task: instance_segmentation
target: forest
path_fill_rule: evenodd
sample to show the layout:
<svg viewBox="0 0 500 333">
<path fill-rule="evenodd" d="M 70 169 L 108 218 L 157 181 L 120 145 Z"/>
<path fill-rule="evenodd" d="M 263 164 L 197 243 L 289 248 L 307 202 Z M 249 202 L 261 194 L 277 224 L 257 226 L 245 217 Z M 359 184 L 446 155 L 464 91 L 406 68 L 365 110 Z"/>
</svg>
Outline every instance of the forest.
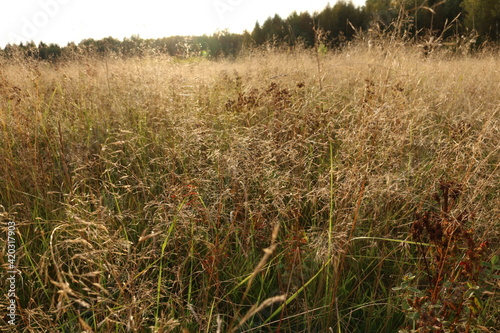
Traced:
<svg viewBox="0 0 500 333">
<path fill-rule="evenodd" d="M 37 46 L 34 42 L 16 45 L 8 45 L 0 51 L 0 55 L 11 57 L 18 53 L 41 60 L 55 61 L 79 54 L 107 55 L 111 53 L 123 56 L 139 56 L 152 52 L 183 57 L 200 56 L 212 58 L 228 56 L 237 56 L 243 50 L 266 45 L 285 47 L 303 46 L 308 47 L 314 46 L 319 32 L 323 37 L 324 47 L 340 48 L 365 32 L 379 33 L 397 30 L 404 31 L 405 37 L 419 43 L 431 40 L 445 41 L 453 38 L 473 40 L 476 48 L 487 43 L 497 43 L 500 38 L 500 1 L 494 0 L 367 0 L 365 6 L 357 7 L 351 2 L 343 1 L 336 2 L 333 6 L 329 5 L 320 12 L 293 12 L 285 19 L 276 14 L 262 23 L 257 22 L 252 30 L 238 34 L 225 30 L 202 36 L 172 36 L 155 39 L 145 39 L 135 35 L 121 40 L 111 37 L 95 40 L 91 38 L 83 40 L 77 44 L 72 42 L 64 46 L 40 42 Z"/>
</svg>

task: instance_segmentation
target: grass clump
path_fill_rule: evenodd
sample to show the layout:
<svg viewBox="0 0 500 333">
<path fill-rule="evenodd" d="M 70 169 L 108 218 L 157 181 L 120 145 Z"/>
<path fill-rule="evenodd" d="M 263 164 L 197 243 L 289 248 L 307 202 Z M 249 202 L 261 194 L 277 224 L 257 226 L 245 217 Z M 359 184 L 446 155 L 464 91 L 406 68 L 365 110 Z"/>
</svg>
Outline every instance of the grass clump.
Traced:
<svg viewBox="0 0 500 333">
<path fill-rule="evenodd" d="M 436 323 L 421 316 L 432 316 L 426 309 L 438 304 L 448 309 L 432 313 L 433 319 L 454 323 L 438 326 L 437 331 L 452 327 L 458 332 L 499 326 L 497 268 L 500 166 L 500 78 L 498 53 L 449 58 L 421 57 L 415 48 L 366 49 L 358 45 L 337 53 L 325 52 L 319 60 L 309 51 L 253 51 L 235 60 L 179 62 L 167 57 L 82 59 L 55 64 L 19 59 L 1 60 L 0 67 L 0 159 L 0 202 L 4 219 L 17 222 L 19 283 L 17 328 L 21 331 L 104 331 L 281 332 L 393 332 L 401 328 L 422 329 Z M 457 251 L 429 262 L 451 244 L 416 237 L 415 224 L 427 210 L 450 221 L 461 222 L 459 212 L 467 212 L 467 229 L 473 233 L 474 244 L 489 243 L 473 265 L 474 274 L 488 270 L 488 278 L 472 279 L 481 292 L 461 293 L 481 301 L 480 309 L 468 301 L 449 300 L 448 281 L 459 291 L 466 281 L 455 278 L 463 261 Z M 461 186 L 452 208 L 433 208 L 430 199 L 442 179 Z M 474 318 L 465 322 L 445 315 L 455 305 Z M 401 285 L 410 272 L 414 278 Z"/>
</svg>

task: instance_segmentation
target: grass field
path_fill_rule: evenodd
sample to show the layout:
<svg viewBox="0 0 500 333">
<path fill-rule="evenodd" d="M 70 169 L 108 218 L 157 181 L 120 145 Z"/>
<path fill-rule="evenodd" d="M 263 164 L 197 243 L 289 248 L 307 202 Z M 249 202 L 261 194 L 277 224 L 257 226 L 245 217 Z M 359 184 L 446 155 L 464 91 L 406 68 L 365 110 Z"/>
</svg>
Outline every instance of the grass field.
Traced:
<svg viewBox="0 0 500 333">
<path fill-rule="evenodd" d="M 400 329 L 443 332 L 496 332 L 500 326 L 498 264 L 500 225 L 500 56 L 493 51 L 467 56 L 421 55 L 417 48 L 393 47 L 382 50 L 352 46 L 339 53 L 316 54 L 312 51 L 251 51 L 235 60 L 178 59 L 151 55 L 143 58 L 84 58 L 53 64 L 18 59 L 0 60 L 0 211 L 3 219 L 1 240 L 7 240 L 9 220 L 15 223 L 16 309 L 15 327 L 7 322 L 8 297 L 2 297 L 0 328 L 29 332 L 394 332 Z M 1 263 L 8 268 L 7 245 L 2 245 Z M 9 290 L 9 281 L 2 277 L 2 290 Z"/>
</svg>

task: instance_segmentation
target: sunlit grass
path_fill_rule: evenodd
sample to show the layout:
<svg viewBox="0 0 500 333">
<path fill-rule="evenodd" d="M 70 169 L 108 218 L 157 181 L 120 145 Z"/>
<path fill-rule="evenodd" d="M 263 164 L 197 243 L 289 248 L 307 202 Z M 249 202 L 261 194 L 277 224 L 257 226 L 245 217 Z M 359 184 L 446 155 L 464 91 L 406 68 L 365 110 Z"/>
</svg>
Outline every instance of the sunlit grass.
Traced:
<svg viewBox="0 0 500 333">
<path fill-rule="evenodd" d="M 159 331 L 223 332 L 236 327 L 242 332 L 371 332 L 395 332 L 406 323 L 399 296 L 392 290 L 409 271 L 425 280 L 424 271 L 416 271 L 417 253 L 408 232 L 417 212 L 433 206 L 440 179 L 461 183 L 464 191 L 456 211 L 472 211 L 471 226 L 477 239 L 490 242 L 489 257 L 498 254 L 500 199 L 500 59 L 496 53 L 454 58 L 424 58 L 414 49 L 369 50 L 355 46 L 338 53 L 331 52 L 317 57 L 309 51 L 254 51 L 232 61 L 180 61 L 166 57 L 86 59 L 52 65 L 21 59 L 0 62 L 0 201 L 5 219 L 18 221 L 18 265 L 23 277 L 18 286 L 18 329 L 29 332 L 52 331 Z M 479 324 L 494 329 L 500 322 L 495 301 L 487 300 Z M 276 225 L 280 227 L 273 250 L 262 260 Z M 490 280 L 493 293 L 498 293 L 498 283 Z"/>
</svg>

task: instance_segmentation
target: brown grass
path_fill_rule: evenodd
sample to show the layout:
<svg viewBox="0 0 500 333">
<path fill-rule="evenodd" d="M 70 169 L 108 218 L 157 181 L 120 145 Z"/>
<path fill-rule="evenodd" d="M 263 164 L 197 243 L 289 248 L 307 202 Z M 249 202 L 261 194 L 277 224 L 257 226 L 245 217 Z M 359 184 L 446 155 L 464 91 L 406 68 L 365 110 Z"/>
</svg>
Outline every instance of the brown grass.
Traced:
<svg viewBox="0 0 500 333">
<path fill-rule="evenodd" d="M 398 284 L 404 274 L 414 268 L 411 244 L 400 246 L 407 237 L 416 212 L 433 204 L 429 199 L 444 178 L 462 184 L 463 193 L 456 210 L 475 212 L 470 222 L 477 239 L 490 241 L 490 257 L 498 253 L 500 205 L 500 58 L 498 52 L 459 57 L 434 55 L 424 59 L 415 48 L 370 49 L 354 46 L 342 51 L 315 56 L 311 51 L 252 51 L 233 61 L 181 60 L 166 57 L 85 59 L 55 65 L 19 59 L 0 61 L 0 202 L 5 219 L 18 222 L 18 266 L 23 278 L 18 280 L 18 330 L 28 332 L 51 331 L 147 331 L 150 326 L 156 331 L 223 331 L 231 322 L 242 323 L 242 331 L 261 325 L 262 329 L 287 332 L 336 330 L 394 332 L 404 321 L 390 288 Z M 485 301 L 481 325 L 492 328 L 500 322 L 494 296 Z M 254 272 L 276 224 L 282 226 L 273 256 Z M 281 304 L 271 301 L 286 293 L 289 300 Z M 252 318 L 237 316 L 259 310 Z M 494 294 L 499 288 L 491 281 Z"/>
</svg>

